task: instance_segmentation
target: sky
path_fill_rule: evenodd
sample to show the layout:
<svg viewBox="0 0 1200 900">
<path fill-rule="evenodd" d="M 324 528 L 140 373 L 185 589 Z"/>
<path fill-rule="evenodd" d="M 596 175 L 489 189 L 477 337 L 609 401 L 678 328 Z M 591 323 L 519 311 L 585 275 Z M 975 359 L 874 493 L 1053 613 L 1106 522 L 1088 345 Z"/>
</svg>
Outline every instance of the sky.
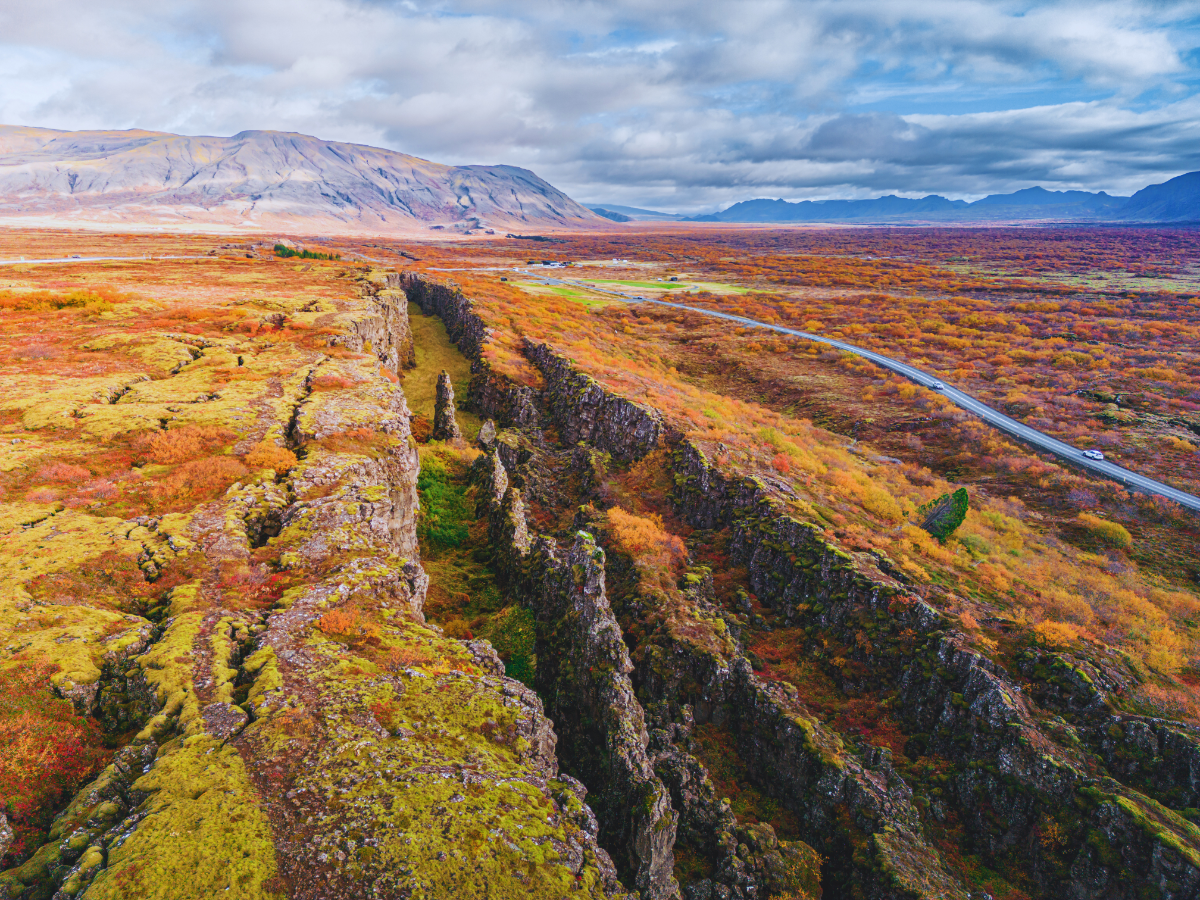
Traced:
<svg viewBox="0 0 1200 900">
<path fill-rule="evenodd" d="M 141 128 L 187 134 L 227 135 L 254 128 L 283 130 L 388 148 L 446 163 L 510 164 L 530 168 L 581 202 L 622 204 L 689 213 L 706 212 L 756 197 L 807 199 L 940 195 L 966 199 L 1033 186 L 1126 193 L 1200 167 L 1200 2 L 1009 2 L 994 0 L 444 0 L 6 0 L 0 6 L 0 123 L 72 130 Z"/>
</svg>

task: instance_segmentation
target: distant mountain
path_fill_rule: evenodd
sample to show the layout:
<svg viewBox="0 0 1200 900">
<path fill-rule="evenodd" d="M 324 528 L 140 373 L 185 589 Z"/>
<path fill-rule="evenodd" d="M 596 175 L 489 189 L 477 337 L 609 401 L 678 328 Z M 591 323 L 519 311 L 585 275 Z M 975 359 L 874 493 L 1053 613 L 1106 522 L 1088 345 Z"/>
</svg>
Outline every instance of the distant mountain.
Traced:
<svg viewBox="0 0 1200 900">
<path fill-rule="evenodd" d="M 781 199 L 772 201 L 763 199 L 740 202 L 723 211 L 712 215 L 695 217 L 693 221 L 754 223 L 762 222 L 829 221 L 860 218 L 884 218 L 922 216 L 931 213 L 941 213 L 967 207 L 966 201 L 954 201 L 935 195 L 919 199 L 908 199 L 891 195 L 869 200 L 841 200 L 788 202 Z"/>
<path fill-rule="evenodd" d="M 616 222 L 621 223 L 632 221 L 631 217 L 604 207 L 594 206 L 587 208 L 603 218 Z"/>
<path fill-rule="evenodd" d="M 658 211 L 613 204 L 603 204 L 602 208 L 594 205 L 590 207 L 594 212 L 601 208 L 610 212 L 626 216 L 628 220 L 639 221 L 681 221 L 687 219 L 683 215 L 667 213 Z"/>
<path fill-rule="evenodd" d="M 283 229 L 313 232 L 377 232 L 420 231 L 434 225 L 465 230 L 492 227 L 577 228 L 603 226 L 602 219 L 530 171 L 510 166 L 448 166 L 388 150 L 324 140 L 293 133 L 249 130 L 230 137 L 192 137 L 145 131 L 70 132 L 0 125 L 0 219 L 19 219 L 24 224 L 132 226 L 145 225 L 185 229 Z"/>
<path fill-rule="evenodd" d="M 990 195 L 970 204 L 971 207 L 997 206 L 1080 206 L 1088 208 L 1103 209 L 1119 206 L 1127 198 L 1112 196 L 1103 191 L 1096 193 L 1075 190 L 1065 191 L 1049 191 L 1039 186 L 1035 186 L 1007 194 Z"/>
<path fill-rule="evenodd" d="M 1125 220 L 1161 222 L 1200 222 L 1200 172 L 1192 172 L 1177 177 L 1160 184 L 1151 185 L 1136 192 L 1120 210 L 1119 218 Z"/>
<path fill-rule="evenodd" d="M 1128 198 L 1111 196 L 1104 192 L 1050 191 L 1040 187 L 1032 187 L 1008 194 L 990 195 L 972 203 L 931 195 L 918 199 L 901 198 L 893 195 L 867 200 L 838 200 L 793 202 L 765 199 L 740 202 L 719 213 L 695 217 L 692 221 L 756 223 L 859 221 L 900 223 L 909 222 L 932 222 L 957 223 L 1024 220 L 1051 221 L 1099 220 L 1116 214 Z"/>
</svg>

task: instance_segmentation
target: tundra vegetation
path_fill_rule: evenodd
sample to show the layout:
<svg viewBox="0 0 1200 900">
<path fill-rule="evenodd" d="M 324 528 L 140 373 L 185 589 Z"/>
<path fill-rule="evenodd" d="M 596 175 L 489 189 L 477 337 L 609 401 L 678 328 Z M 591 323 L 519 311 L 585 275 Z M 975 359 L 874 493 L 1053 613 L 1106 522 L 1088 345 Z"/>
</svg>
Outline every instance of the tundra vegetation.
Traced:
<svg viewBox="0 0 1200 900">
<path fill-rule="evenodd" d="M 1191 491 L 1200 490 L 1200 276 L 1195 232 L 1166 230 L 641 228 L 546 241 L 543 256 L 571 267 L 530 269 L 522 239 L 393 243 L 349 238 L 299 243 L 201 237 L 4 232 L 0 255 L 203 256 L 197 259 L 6 267 L 0 275 L 0 566 L 1 810 L 11 828 L 0 897 L 554 897 L 728 898 L 903 897 L 1200 897 L 1200 799 L 1190 774 L 1200 766 L 1200 548 L 1194 516 L 1018 446 L 951 407 L 940 395 L 825 347 L 605 293 L 649 294 L 842 338 L 908 360 L 1037 427 Z M 456 422 L 461 438 L 433 440 L 437 419 Z"/>
</svg>

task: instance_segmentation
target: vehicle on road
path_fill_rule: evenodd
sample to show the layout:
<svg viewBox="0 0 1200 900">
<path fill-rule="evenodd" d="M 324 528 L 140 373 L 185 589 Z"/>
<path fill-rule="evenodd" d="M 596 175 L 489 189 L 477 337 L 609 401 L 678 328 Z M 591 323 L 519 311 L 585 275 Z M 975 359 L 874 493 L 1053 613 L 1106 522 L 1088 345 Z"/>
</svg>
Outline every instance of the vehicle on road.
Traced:
<svg viewBox="0 0 1200 900">
<path fill-rule="evenodd" d="M 1098 450 L 1091 449 L 1082 451 L 1082 455 L 1086 458 L 1096 460 L 1104 460 L 1105 458 L 1104 453 Z"/>
<path fill-rule="evenodd" d="M 942 382 L 938 381 L 934 381 L 931 386 L 934 390 L 944 390 L 946 386 Z"/>
</svg>

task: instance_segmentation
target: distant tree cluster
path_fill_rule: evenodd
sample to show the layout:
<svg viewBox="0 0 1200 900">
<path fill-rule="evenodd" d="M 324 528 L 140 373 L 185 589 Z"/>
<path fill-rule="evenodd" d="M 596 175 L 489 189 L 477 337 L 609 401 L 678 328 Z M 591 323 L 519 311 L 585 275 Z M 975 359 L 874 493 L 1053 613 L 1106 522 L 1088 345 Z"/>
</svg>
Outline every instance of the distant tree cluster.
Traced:
<svg viewBox="0 0 1200 900">
<path fill-rule="evenodd" d="M 305 249 L 301 250 L 297 250 L 282 244 L 275 244 L 274 249 L 276 256 L 283 258 L 297 258 L 309 260 L 341 260 L 341 254 L 316 252 Z"/>
<path fill-rule="evenodd" d="M 921 520 L 920 527 L 941 542 L 945 542 L 964 521 L 969 505 L 968 494 L 965 488 L 960 488 L 952 493 L 945 494 L 919 507 L 916 513 Z"/>
</svg>

